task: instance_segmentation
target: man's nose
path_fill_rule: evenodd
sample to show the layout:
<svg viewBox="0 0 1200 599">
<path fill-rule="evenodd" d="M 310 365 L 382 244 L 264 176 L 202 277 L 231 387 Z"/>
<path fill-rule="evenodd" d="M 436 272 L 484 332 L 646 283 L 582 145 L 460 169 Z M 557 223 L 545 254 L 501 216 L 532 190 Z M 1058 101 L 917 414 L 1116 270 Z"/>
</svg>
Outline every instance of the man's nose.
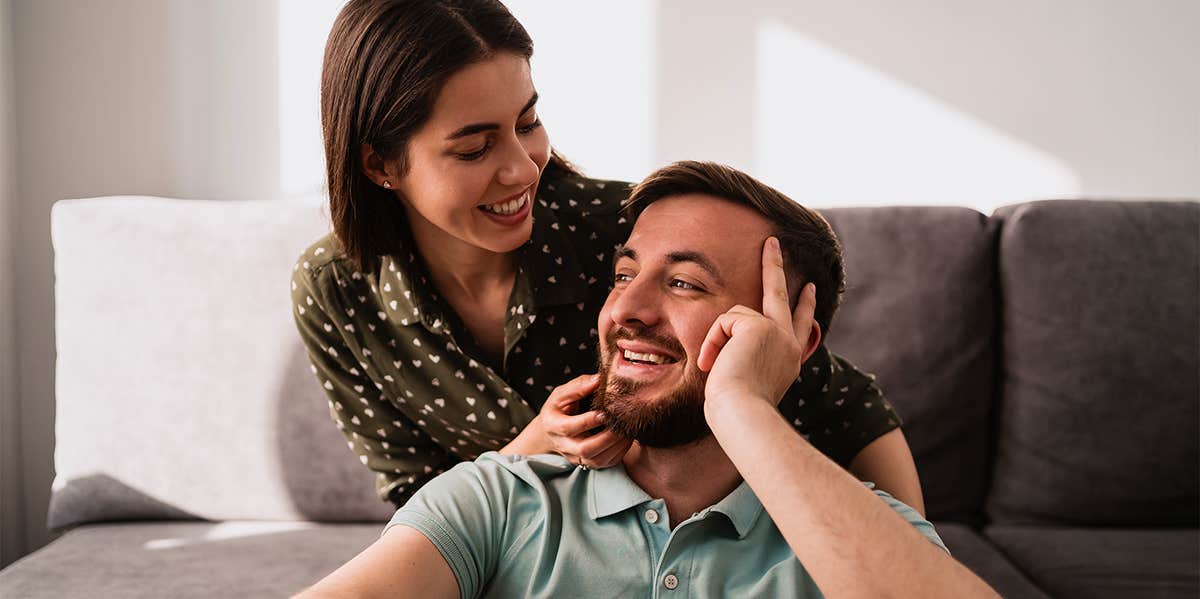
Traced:
<svg viewBox="0 0 1200 599">
<path fill-rule="evenodd" d="M 636 277 L 619 292 L 612 306 L 610 314 L 612 319 L 615 323 L 628 328 L 648 328 L 656 326 L 662 318 L 661 292 L 649 277 Z"/>
</svg>

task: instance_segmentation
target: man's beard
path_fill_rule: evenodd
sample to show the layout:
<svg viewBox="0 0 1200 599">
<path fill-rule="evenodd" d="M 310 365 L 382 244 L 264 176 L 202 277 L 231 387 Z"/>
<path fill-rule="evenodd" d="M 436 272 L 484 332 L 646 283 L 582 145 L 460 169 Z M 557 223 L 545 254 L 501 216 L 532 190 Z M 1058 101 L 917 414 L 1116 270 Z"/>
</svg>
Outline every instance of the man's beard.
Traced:
<svg viewBox="0 0 1200 599">
<path fill-rule="evenodd" d="M 615 433 L 634 440 L 645 447 L 668 448 L 693 442 L 712 434 L 703 413 L 704 389 L 708 374 L 695 369 L 686 369 L 683 381 L 664 396 L 634 398 L 648 384 L 610 375 L 612 361 L 621 350 L 614 344 L 617 339 L 641 340 L 670 350 L 682 360 L 686 360 L 684 349 L 675 338 L 649 332 L 642 332 L 636 335 L 616 326 L 607 336 L 603 346 L 611 350 L 606 357 L 601 350 L 598 370 L 600 378 L 591 406 L 607 415 L 606 426 Z"/>
</svg>

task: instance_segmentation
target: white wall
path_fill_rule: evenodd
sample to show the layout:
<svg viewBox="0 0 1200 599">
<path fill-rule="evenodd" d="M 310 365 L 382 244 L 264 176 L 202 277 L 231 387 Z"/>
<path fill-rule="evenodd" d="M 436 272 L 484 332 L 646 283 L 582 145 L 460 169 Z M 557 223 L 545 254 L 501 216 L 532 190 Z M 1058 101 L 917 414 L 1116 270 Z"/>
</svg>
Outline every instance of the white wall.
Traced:
<svg viewBox="0 0 1200 599">
<path fill-rule="evenodd" d="M 15 228 L 13 215 L 16 201 L 13 162 L 13 124 L 11 22 L 10 0 L 0 0 L 0 568 L 19 557 L 24 544 L 23 535 L 21 486 L 19 482 L 20 445 L 18 435 L 18 414 L 15 351 L 15 296 L 13 251 Z"/>
<path fill-rule="evenodd" d="M 511 0 L 535 40 L 534 78 L 543 98 L 540 110 L 556 146 L 594 175 L 636 180 L 665 161 L 682 158 L 714 159 L 738 165 L 806 203 L 959 203 L 986 210 L 994 205 L 1042 196 L 1200 196 L 1200 15 L 1200 4 L 1190 0 L 1086 0 L 991 2 L 855 0 L 834 4 L 813 0 L 721 2 L 714 0 L 617 0 L 605 3 Z M 15 174 L 0 174 L 0 402 L 0 463 L 19 465 L 19 488 L 13 489 L 11 469 L 0 470 L 0 561 L 8 559 L 16 522 L 21 550 L 36 548 L 48 538 L 42 527 L 52 474 L 54 373 L 52 255 L 49 238 L 49 208 L 56 199 L 114 194 L 270 200 L 319 192 L 321 150 L 315 110 L 320 50 L 339 0 L 206 0 L 0 0 L 12 9 L 0 56 L 12 58 L 13 85 L 0 84 L 0 114 L 15 105 Z"/>
</svg>

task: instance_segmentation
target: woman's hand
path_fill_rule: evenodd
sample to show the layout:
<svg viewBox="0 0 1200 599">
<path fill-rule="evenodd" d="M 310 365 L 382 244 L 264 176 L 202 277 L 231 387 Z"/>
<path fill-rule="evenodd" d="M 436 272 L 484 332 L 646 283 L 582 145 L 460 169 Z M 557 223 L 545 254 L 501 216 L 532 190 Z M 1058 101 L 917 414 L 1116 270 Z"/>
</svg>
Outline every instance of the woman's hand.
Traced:
<svg viewBox="0 0 1200 599">
<path fill-rule="evenodd" d="M 591 468 L 607 468 L 620 462 L 632 443 L 630 439 L 619 436 L 607 429 L 593 434 L 591 430 L 604 425 L 604 415 L 596 410 L 575 415 L 580 401 L 594 391 L 598 383 L 599 375 L 582 375 L 560 386 L 553 391 L 536 418 L 514 441 L 502 449 L 501 453 L 529 454 L 538 453 L 558 453 L 572 463 Z"/>
</svg>

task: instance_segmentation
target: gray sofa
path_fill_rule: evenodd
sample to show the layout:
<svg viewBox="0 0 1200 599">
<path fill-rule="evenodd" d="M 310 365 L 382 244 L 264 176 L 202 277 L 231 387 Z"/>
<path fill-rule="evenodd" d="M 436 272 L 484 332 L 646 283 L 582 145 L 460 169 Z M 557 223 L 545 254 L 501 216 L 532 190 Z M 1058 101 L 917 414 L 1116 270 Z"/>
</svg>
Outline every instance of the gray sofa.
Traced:
<svg viewBox="0 0 1200 599">
<path fill-rule="evenodd" d="M 1004 207 L 990 217 L 963 208 L 866 208 L 825 210 L 845 245 L 850 287 L 828 344 L 874 374 L 903 418 L 924 486 L 929 516 L 956 557 L 1009 597 L 1196 597 L 1200 591 L 1200 379 L 1200 202 L 1050 201 Z M 336 431 L 292 325 L 287 284 L 295 255 L 329 227 L 318 202 L 213 202 L 124 197 L 59 202 L 52 216 L 57 282 L 57 472 L 48 526 L 65 531 L 56 541 L 0 572 L 0 597 L 279 597 L 298 591 L 350 558 L 375 539 L 391 509 L 374 499 L 371 479 Z"/>
</svg>

